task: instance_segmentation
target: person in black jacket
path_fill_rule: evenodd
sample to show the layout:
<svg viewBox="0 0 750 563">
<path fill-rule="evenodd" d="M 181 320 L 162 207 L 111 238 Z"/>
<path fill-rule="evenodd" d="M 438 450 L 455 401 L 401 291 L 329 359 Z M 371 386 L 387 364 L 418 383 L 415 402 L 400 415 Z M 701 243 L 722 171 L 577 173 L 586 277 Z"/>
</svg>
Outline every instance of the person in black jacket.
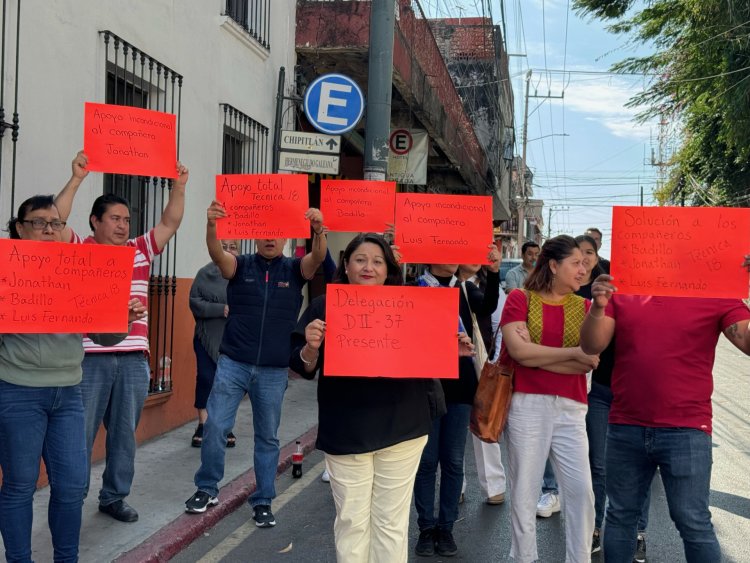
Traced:
<svg viewBox="0 0 750 563">
<path fill-rule="evenodd" d="M 428 556 L 436 552 L 442 556 L 453 556 L 458 552 L 452 533 L 453 524 L 457 518 L 459 501 L 463 480 L 463 460 L 470 413 L 478 382 L 472 358 L 462 356 L 459 360 L 459 378 L 455 380 L 441 380 L 446 399 L 447 411 L 445 415 L 434 421 L 419 467 L 415 483 L 415 498 L 420 534 L 415 550 L 417 555 Z M 471 312 L 480 315 L 491 315 L 497 307 L 499 291 L 499 275 L 500 253 L 494 245 L 490 245 L 486 292 L 482 293 L 472 282 L 465 282 L 466 293 L 459 292 L 459 310 L 460 324 L 469 336 L 473 336 Z M 455 276 L 458 265 L 433 264 L 425 274 L 419 278 L 419 285 L 430 287 L 454 287 L 459 282 Z M 438 516 L 435 516 L 435 489 L 438 464 L 441 472 Z"/>
<path fill-rule="evenodd" d="M 290 369 L 310 380 L 319 372 L 317 392 L 319 408 L 319 425 L 316 447 L 324 452 L 336 509 L 334 533 L 338 561 L 357 562 L 407 562 L 408 527 L 412 488 L 419 460 L 434 418 L 445 413 L 443 391 L 434 379 L 391 379 L 386 372 L 380 377 L 329 377 L 324 371 L 325 335 L 325 295 L 314 300 L 302 316 L 291 338 Z M 390 247 L 381 235 L 366 232 L 354 238 L 346 248 L 334 279 L 336 283 L 358 285 L 402 285 L 402 273 Z M 464 353 L 471 354 L 471 340 L 465 335 L 461 335 Z"/>
<path fill-rule="evenodd" d="M 258 527 L 267 528 L 277 524 L 270 507 L 275 494 L 275 481 L 279 455 L 278 431 L 283 399 L 288 383 L 289 336 L 294 328 L 302 303 L 302 288 L 325 260 L 327 246 L 322 214 L 318 209 L 311 208 L 304 214 L 313 231 L 312 251 L 301 258 L 292 258 L 282 255 L 286 239 L 257 239 L 257 253 L 236 256 L 222 249 L 216 234 L 216 221 L 228 216 L 222 204 L 214 200 L 207 211 L 206 241 L 209 254 L 225 279 L 229 280 L 227 286 L 228 317 L 220 347 L 216 374 L 207 405 L 208 418 L 205 424 L 201 454 L 201 465 L 194 478 L 197 491 L 184 503 L 188 513 L 201 513 L 218 502 L 218 485 L 224 474 L 225 444 L 234 424 L 240 402 L 246 393 L 252 406 L 254 439 L 254 469 L 258 485 L 248 500 L 253 509 L 253 518 Z"/>
</svg>

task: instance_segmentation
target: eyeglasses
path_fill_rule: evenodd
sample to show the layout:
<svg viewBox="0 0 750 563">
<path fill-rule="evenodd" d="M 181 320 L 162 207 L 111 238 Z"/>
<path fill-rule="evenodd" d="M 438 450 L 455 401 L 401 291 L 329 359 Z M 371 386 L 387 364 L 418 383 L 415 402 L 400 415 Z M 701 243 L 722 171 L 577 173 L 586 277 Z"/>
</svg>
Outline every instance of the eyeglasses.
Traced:
<svg viewBox="0 0 750 563">
<path fill-rule="evenodd" d="M 45 230 L 47 226 L 50 226 L 53 231 L 62 231 L 66 225 L 66 221 L 59 220 L 47 221 L 41 218 L 37 218 L 30 220 L 22 220 L 21 223 L 30 223 L 34 230 L 41 231 Z"/>
<path fill-rule="evenodd" d="M 222 249 L 226 251 L 238 251 L 238 246 L 234 244 L 230 244 L 232 245 L 222 245 Z"/>
</svg>

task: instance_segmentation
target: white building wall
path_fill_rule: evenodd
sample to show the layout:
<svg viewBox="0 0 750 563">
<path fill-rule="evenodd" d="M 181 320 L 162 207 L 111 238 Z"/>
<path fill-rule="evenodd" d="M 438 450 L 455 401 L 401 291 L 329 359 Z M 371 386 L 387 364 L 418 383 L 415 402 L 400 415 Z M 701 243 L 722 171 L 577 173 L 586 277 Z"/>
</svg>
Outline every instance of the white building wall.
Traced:
<svg viewBox="0 0 750 563">
<path fill-rule="evenodd" d="M 70 177 L 70 161 L 83 145 L 83 119 L 84 101 L 105 102 L 105 61 L 104 42 L 98 31 L 108 30 L 183 76 L 180 116 L 180 160 L 190 169 L 185 216 L 178 234 L 176 276 L 191 277 L 209 260 L 205 245 L 205 212 L 214 194 L 214 176 L 221 171 L 223 115 L 218 104 L 227 103 L 269 128 L 268 161 L 270 169 L 278 72 L 281 65 L 287 68 L 287 84 L 295 63 L 295 0 L 271 0 L 270 51 L 263 48 L 228 18 L 220 15 L 225 9 L 225 0 L 23 0 L 21 8 L 19 62 L 19 97 L 20 131 L 17 149 L 15 206 L 34 193 L 56 193 Z M 93 200 L 103 193 L 103 174 L 92 172 L 82 184 L 69 222 L 80 234 L 88 234 L 88 216 Z M 19 2 L 10 0 L 6 22 L 6 65 L 4 78 L 6 122 L 12 118 L 13 105 L 16 10 Z M 11 215 L 10 200 L 12 144 L 7 130 L 2 145 L 0 216 L 5 224 Z"/>
</svg>

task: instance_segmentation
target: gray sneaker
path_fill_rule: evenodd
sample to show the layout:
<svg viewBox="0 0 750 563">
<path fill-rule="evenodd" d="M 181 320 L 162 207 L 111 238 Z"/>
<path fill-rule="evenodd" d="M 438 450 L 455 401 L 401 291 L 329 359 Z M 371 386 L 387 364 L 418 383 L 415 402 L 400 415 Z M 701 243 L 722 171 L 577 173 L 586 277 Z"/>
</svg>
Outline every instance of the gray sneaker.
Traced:
<svg viewBox="0 0 750 563">
<path fill-rule="evenodd" d="M 636 552 L 633 559 L 634 563 L 646 563 L 647 560 L 646 555 L 646 542 L 644 534 L 639 533 L 637 537 L 637 543 Z"/>
</svg>

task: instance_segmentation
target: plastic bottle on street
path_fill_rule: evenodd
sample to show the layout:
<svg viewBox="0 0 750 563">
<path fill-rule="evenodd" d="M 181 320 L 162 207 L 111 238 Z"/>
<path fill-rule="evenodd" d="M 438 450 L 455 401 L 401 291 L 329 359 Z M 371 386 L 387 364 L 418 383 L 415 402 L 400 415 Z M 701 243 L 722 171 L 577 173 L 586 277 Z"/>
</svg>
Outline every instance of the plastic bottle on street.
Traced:
<svg viewBox="0 0 750 563">
<path fill-rule="evenodd" d="M 292 478 L 302 478 L 302 464 L 304 455 L 300 441 L 296 441 L 296 451 L 292 455 Z"/>
</svg>

